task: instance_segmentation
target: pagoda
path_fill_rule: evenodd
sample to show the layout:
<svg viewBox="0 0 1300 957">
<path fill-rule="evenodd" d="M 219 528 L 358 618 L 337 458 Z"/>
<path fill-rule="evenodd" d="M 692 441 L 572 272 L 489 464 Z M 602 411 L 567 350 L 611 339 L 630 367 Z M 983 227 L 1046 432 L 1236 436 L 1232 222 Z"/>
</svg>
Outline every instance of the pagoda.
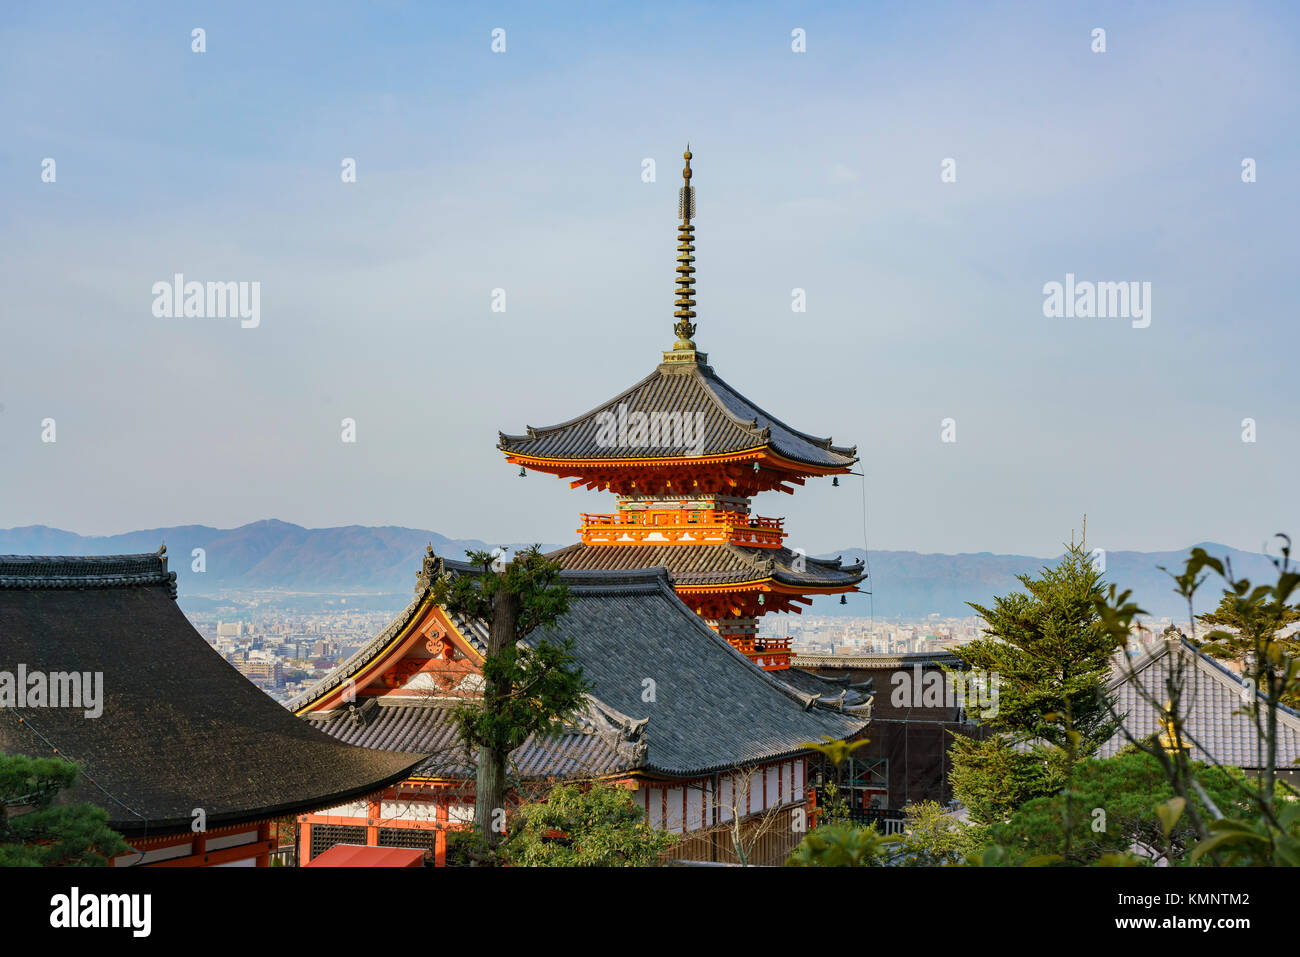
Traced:
<svg viewBox="0 0 1300 957">
<path fill-rule="evenodd" d="M 570 479 L 570 486 L 610 491 L 619 497 L 615 513 L 581 515 L 580 542 L 550 554 L 568 570 L 620 570 L 665 566 L 679 597 L 758 667 L 773 671 L 791 668 L 790 639 L 759 638 L 758 617 L 776 611 L 800 611 L 817 595 L 852 593 L 866 576 L 863 565 L 815 559 L 785 546 L 784 519 L 754 515 L 749 500 L 761 492 L 777 490 L 791 494 L 809 478 L 847 474 L 856 462 L 856 447 L 844 447 L 796 430 L 766 412 L 718 378 L 695 343 L 694 246 L 695 194 L 688 146 L 679 201 L 674 344 L 649 376 L 595 409 L 560 424 L 542 428 L 528 427 L 525 435 L 501 435 L 498 447 L 513 465 Z"/>
</svg>

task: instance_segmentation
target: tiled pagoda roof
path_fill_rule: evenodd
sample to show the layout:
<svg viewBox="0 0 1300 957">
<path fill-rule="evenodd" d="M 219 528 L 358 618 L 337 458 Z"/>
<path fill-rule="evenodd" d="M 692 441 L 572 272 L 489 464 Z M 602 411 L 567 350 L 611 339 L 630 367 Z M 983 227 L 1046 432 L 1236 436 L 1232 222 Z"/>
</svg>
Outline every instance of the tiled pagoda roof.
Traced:
<svg viewBox="0 0 1300 957">
<path fill-rule="evenodd" d="M 579 542 L 548 554 L 568 570 L 626 570 L 659 566 L 666 568 L 674 584 L 683 586 L 732 584 L 768 579 L 797 588 L 846 587 L 858 584 L 866 578 L 863 560 L 845 567 L 839 559 L 828 560 L 804 557 L 802 569 L 796 568 L 797 554 L 787 548 L 767 549 L 725 544 L 674 545 L 591 545 Z"/>
<path fill-rule="evenodd" d="M 856 447 L 835 447 L 831 441 L 799 432 L 759 408 L 716 376 L 709 365 L 692 362 L 660 365 L 654 372 L 626 391 L 586 413 L 557 425 L 539 428 L 529 427 L 526 435 L 500 435 L 498 447 L 507 454 L 564 461 L 698 457 L 766 449 L 795 462 L 823 469 L 847 469 L 856 462 Z M 680 445 L 653 447 L 609 445 L 596 440 L 601 427 L 598 417 L 601 412 L 616 412 L 621 405 L 630 413 L 700 415 L 704 441 L 687 453 Z"/>
</svg>

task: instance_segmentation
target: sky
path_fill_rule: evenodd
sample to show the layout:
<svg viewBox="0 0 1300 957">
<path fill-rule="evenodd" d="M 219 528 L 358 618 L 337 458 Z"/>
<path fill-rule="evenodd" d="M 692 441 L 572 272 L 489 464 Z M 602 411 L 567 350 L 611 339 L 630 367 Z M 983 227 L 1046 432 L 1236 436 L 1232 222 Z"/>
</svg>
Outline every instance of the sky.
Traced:
<svg viewBox="0 0 1300 957">
<path fill-rule="evenodd" d="M 309 526 L 400 525 L 490 541 L 574 541 L 578 511 L 612 511 L 614 499 L 536 473 L 522 480 L 495 447 L 498 433 L 567 421 L 648 375 L 671 344 L 677 189 L 686 140 L 695 156 L 698 343 L 721 378 L 795 428 L 859 448 L 863 475 L 758 497 L 755 512 L 787 518 L 788 544 L 815 554 L 864 544 L 874 549 L 1055 555 L 1087 514 L 1089 542 L 1112 549 L 1166 550 L 1208 540 L 1257 551 L 1275 531 L 1300 532 L 1294 482 L 1300 439 L 1294 384 L 1300 204 L 1300 13 L 1291 4 L 447 4 L 6 4 L 0 24 L 0 527 L 45 524 L 93 535 L 189 523 L 231 527 L 270 517 Z M 153 285 L 180 273 L 188 280 L 260 282 L 260 320 L 155 317 Z M 1044 285 L 1077 281 L 1150 283 L 1149 321 L 1044 316 Z M 356 421 L 356 442 L 342 442 L 343 419 Z"/>
</svg>

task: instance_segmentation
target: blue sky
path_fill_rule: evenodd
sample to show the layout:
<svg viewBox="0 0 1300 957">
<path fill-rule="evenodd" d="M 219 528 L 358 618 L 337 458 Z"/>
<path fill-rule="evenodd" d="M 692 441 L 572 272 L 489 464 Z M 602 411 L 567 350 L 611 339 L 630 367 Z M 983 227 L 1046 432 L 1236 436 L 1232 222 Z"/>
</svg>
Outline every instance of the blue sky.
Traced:
<svg viewBox="0 0 1300 957">
<path fill-rule="evenodd" d="M 473 5 L 224 4 L 8 6 L 0 17 L 0 527 L 44 523 L 93 535 L 183 523 L 230 526 L 271 516 L 307 525 L 398 524 L 488 540 L 571 541 L 578 512 L 612 509 L 612 500 L 539 475 L 521 481 L 494 448 L 497 433 L 561 421 L 599 404 L 650 372 L 671 341 L 676 192 L 685 140 L 696 154 L 698 342 L 722 378 L 795 427 L 859 447 L 868 480 L 868 539 L 873 548 L 1054 554 L 1086 511 L 1092 541 L 1113 549 L 1165 549 L 1210 539 L 1255 550 L 1276 530 L 1300 533 L 1294 483 L 1300 438 L 1294 391 L 1300 154 L 1300 15 L 1286 4 Z M 757 499 L 757 512 L 788 517 L 789 543 L 816 552 L 862 544 L 858 478 Z M 190 279 L 260 281 L 262 324 L 153 317 L 151 286 L 180 272 Z M 1042 285 L 1065 278 L 1152 283 L 1152 322 L 1044 318 Z M 340 182 L 342 158 L 357 160 L 357 183 Z M 356 419 L 358 442 L 340 442 L 342 418 Z M 791 313 L 792 288 L 807 290 L 807 313 Z M 1256 159 L 1258 182 L 1241 182 L 1242 158 Z M 945 417 L 957 420 L 957 442 L 939 441 Z M 790 51 L 792 29 L 806 30 L 807 53 Z M 507 312 L 490 311 L 492 289 L 506 289 Z M 206 30 L 206 53 L 191 53 L 192 28 Z M 946 157 L 957 160 L 957 182 L 939 181 Z M 1240 441 L 1245 417 L 1257 420 L 1257 442 Z M 1106 29 L 1106 53 L 1091 52 L 1093 28 Z M 40 441 L 44 418 L 56 419 L 57 442 Z M 57 182 L 41 182 L 43 158 L 56 160 Z M 641 181 L 642 159 L 656 160 L 656 182 Z M 496 27 L 506 30 L 506 53 L 489 49 Z"/>
</svg>

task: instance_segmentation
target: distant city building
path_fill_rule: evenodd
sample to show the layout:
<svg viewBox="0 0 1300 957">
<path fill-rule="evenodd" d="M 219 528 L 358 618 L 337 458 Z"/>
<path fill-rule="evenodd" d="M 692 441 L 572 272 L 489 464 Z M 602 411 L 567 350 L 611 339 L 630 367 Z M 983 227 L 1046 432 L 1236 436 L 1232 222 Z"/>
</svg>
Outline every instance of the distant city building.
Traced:
<svg viewBox="0 0 1300 957">
<path fill-rule="evenodd" d="M 284 676 L 283 665 L 281 660 L 250 656 L 234 662 L 236 668 L 244 676 L 257 683 L 269 684 L 272 688 L 281 688 L 284 684 Z"/>
</svg>

